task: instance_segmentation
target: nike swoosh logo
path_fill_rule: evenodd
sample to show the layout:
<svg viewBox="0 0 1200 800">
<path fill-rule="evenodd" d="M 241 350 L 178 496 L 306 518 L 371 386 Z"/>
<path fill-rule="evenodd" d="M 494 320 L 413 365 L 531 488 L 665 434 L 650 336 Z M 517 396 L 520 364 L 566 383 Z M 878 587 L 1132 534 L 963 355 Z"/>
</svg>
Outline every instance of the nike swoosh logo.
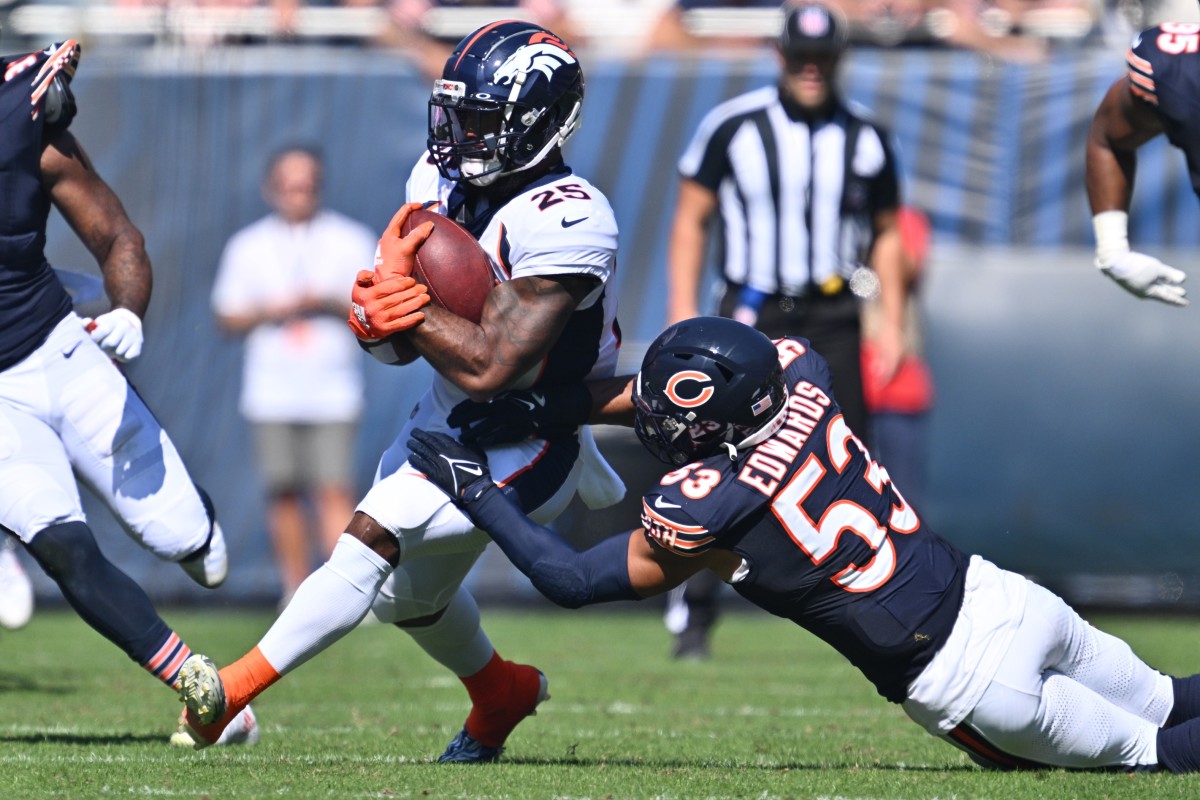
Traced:
<svg viewBox="0 0 1200 800">
<path fill-rule="evenodd" d="M 70 358 L 79 346 L 79 342 L 75 342 L 61 352 L 64 358 Z"/>
<path fill-rule="evenodd" d="M 482 468 L 477 464 L 470 462 L 457 461 L 452 459 L 447 459 L 447 460 L 453 468 L 466 473 L 477 476 L 482 476 Z"/>
<path fill-rule="evenodd" d="M 523 398 L 512 398 L 517 402 L 523 405 L 529 410 L 533 410 L 535 407 L 534 403 L 530 401 Z"/>
<path fill-rule="evenodd" d="M 662 496 L 656 496 L 654 502 L 655 508 L 663 509 L 670 508 L 681 508 L 681 505 L 668 502 L 664 500 Z"/>
<path fill-rule="evenodd" d="M 570 220 L 563 218 L 560 225 L 564 228 L 568 228 L 578 224 L 590 218 L 585 216 L 574 220 Z"/>
</svg>

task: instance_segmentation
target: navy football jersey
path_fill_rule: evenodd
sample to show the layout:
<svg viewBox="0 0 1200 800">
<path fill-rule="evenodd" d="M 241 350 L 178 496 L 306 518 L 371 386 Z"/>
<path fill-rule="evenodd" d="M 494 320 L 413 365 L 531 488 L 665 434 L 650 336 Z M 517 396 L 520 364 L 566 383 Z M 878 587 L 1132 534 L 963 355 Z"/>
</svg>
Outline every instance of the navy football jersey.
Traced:
<svg viewBox="0 0 1200 800">
<path fill-rule="evenodd" d="M 669 473 L 643 499 L 643 526 L 651 542 L 683 555 L 695 555 L 709 548 L 729 549 L 744 559 L 744 574 L 732 584 L 741 595 L 771 613 L 792 620 L 832 645 L 867 676 L 887 700 L 903 702 L 909 685 L 947 639 L 962 603 L 966 556 L 927 528 L 845 423 L 832 394 L 828 365 L 803 339 L 787 338 L 776 341 L 789 393 L 787 413 L 782 427 L 765 441 L 731 460 L 725 451 Z"/>
<path fill-rule="evenodd" d="M 60 70 L 73 69 L 79 46 L 72 40 L 36 53 L 0 59 L 4 82 L 0 83 L 0 122 L 3 126 L 0 138 L 0 369 L 6 369 L 32 353 L 71 309 L 71 300 L 44 256 L 45 232 L 51 201 L 42 186 L 41 159 L 47 124 L 43 110 L 44 98 L 51 81 Z M 57 123 L 60 127 L 70 123 L 69 116 Z"/>
<path fill-rule="evenodd" d="M 1138 33 L 1126 55 L 1131 92 L 1154 109 L 1162 121 L 1166 135 L 1171 143 L 1185 154 L 1193 189 L 1200 197 L 1200 25 L 1192 23 L 1167 23 Z"/>
</svg>

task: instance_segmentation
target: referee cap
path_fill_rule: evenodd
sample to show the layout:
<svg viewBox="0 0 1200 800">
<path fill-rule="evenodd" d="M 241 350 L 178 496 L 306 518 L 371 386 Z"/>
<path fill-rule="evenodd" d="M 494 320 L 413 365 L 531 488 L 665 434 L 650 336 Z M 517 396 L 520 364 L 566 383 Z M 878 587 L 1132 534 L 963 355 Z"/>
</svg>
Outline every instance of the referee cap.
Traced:
<svg viewBox="0 0 1200 800">
<path fill-rule="evenodd" d="M 810 2 L 793 6 L 787 12 L 778 43 L 779 50 L 784 56 L 823 53 L 837 54 L 847 47 L 847 27 L 840 15 L 825 5 Z"/>
</svg>

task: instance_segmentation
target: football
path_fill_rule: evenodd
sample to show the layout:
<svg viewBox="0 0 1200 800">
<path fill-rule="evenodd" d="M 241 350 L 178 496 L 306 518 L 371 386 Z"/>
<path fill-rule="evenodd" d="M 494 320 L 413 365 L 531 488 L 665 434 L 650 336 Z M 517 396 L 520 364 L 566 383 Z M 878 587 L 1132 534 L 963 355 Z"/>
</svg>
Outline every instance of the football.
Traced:
<svg viewBox="0 0 1200 800">
<path fill-rule="evenodd" d="M 496 283 L 490 260 L 476 239 L 463 227 L 453 220 L 432 210 L 418 209 L 409 214 L 399 232 L 403 237 L 428 220 L 434 223 L 433 231 L 417 251 L 413 277 L 427 287 L 432 303 L 475 323 L 479 322 L 486 297 Z"/>
</svg>

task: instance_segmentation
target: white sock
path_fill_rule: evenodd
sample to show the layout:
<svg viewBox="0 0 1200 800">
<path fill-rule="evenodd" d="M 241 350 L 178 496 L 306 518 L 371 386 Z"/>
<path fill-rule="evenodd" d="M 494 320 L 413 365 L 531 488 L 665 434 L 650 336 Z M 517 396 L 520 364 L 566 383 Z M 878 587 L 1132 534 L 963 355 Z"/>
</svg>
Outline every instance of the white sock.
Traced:
<svg viewBox="0 0 1200 800">
<path fill-rule="evenodd" d="M 285 674 L 325 649 L 357 626 L 369 610 L 380 587 L 392 570 L 391 566 L 362 542 L 349 534 L 342 534 L 326 563 L 310 576 L 298 587 L 291 600 L 259 643 L 259 648 L 270 664 L 281 674 Z"/>
<path fill-rule="evenodd" d="M 460 677 L 471 676 L 485 667 L 495 651 L 481 626 L 478 608 L 472 595 L 464 588 L 460 586 L 448 605 L 445 612 L 437 622 L 427 627 L 402 627 L 427 654 Z"/>
</svg>

